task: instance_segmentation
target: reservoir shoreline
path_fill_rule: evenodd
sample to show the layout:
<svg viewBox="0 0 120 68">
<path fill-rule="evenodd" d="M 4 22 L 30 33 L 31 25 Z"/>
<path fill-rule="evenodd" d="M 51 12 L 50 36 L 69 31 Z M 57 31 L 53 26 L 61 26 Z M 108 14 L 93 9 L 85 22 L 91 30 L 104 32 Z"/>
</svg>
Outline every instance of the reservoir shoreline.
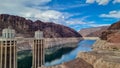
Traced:
<svg viewBox="0 0 120 68">
<path fill-rule="evenodd" d="M 113 43 L 110 43 L 104 40 L 100 40 L 100 39 L 96 41 L 92 48 L 93 50 L 89 52 L 80 52 L 77 57 L 78 58 L 85 60 L 85 62 L 86 62 L 92 65 L 93 67 L 94 68 L 120 68 L 120 47 L 117 46 L 119 46 L 118 42 L 117 44 Z"/>
<path fill-rule="evenodd" d="M 44 38 L 44 42 L 45 46 L 44 44 L 45 49 L 54 48 L 68 47 L 74 47 L 75 49 L 76 45 L 63 45 L 66 44 L 71 44 L 80 42 L 80 41 L 84 39 L 82 37 L 74 38 L 76 37 L 72 37 L 70 38 Z M 17 47 L 17 51 L 30 50 L 32 50 L 33 40 L 35 38 L 26 38 L 19 37 L 15 38 L 18 40 L 17 44 L 18 42 Z"/>
<path fill-rule="evenodd" d="M 91 46 L 93 44 L 94 40 L 91 40 L 91 41 L 90 40 L 81 40 L 81 41 L 79 41 L 79 44 L 77 45 L 77 44 L 73 44 L 74 46 L 77 46 L 77 47 L 75 47 L 72 49 L 73 50 L 68 53 L 68 54 L 64 54 L 65 61 L 63 61 L 62 63 L 64 62 L 67 62 L 73 60 L 74 58 L 76 58 L 77 54 L 79 51 L 90 51 L 91 50 Z M 57 64 L 54 64 L 54 62 L 50 62 L 50 63 L 53 63 L 52 67 L 54 67 L 55 65 L 61 64 L 61 60 L 63 60 L 63 56 L 61 57 L 61 59 L 59 58 L 60 59 L 60 62 L 58 62 L 58 60 L 57 60 L 58 63 Z M 67 57 L 69 57 L 69 60 L 67 59 Z M 70 45 L 69 43 L 67 46 Z M 85 44 L 85 46 L 83 44 Z M 90 44 L 89 46 L 88 44 Z M 70 58 L 71 55 L 71 58 Z M 47 66 L 48 67 L 49 65 Z M 56 60 L 55 61 L 56 62 Z M 65 57 L 66 57 L 66 58 Z M 48 64 L 48 63 L 47 63 Z M 50 67 L 51 67 L 51 66 Z"/>
</svg>

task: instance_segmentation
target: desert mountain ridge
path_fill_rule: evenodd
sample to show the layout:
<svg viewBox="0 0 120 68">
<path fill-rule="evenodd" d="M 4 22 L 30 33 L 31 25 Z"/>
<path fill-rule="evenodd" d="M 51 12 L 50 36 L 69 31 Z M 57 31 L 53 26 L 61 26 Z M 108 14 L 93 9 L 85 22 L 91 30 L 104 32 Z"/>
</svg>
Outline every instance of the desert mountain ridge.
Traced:
<svg viewBox="0 0 120 68">
<path fill-rule="evenodd" d="M 87 37 L 99 37 L 103 31 L 107 30 L 109 26 L 102 26 L 98 27 L 94 27 L 81 29 L 79 32 L 82 36 Z"/>
<path fill-rule="evenodd" d="M 32 37 L 34 36 L 34 32 L 38 30 L 40 30 L 44 32 L 44 37 L 49 38 L 55 37 L 53 38 L 58 37 L 82 37 L 78 32 L 73 29 L 63 25 L 52 23 L 54 22 L 43 22 L 39 20 L 38 20 L 34 22 L 32 20 L 28 20 L 23 17 L 11 15 L 5 14 L 0 14 L 0 31 L 3 31 L 1 30 L 8 27 L 8 26 L 12 26 L 12 28 L 16 30 L 17 34 L 17 36 Z M 1 35 L 1 32 L 0 33 Z"/>
</svg>

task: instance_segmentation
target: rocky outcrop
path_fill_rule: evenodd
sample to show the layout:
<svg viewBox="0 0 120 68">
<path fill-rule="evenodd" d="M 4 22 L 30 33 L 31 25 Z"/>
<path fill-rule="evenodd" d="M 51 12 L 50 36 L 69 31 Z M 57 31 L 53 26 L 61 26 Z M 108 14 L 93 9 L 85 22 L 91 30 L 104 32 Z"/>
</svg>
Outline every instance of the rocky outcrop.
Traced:
<svg viewBox="0 0 120 68">
<path fill-rule="evenodd" d="M 79 32 L 82 36 L 87 37 L 99 37 L 103 31 L 107 30 L 108 26 L 103 26 L 99 27 L 87 28 L 81 29 Z"/>
<path fill-rule="evenodd" d="M 38 30 L 38 29 L 44 32 L 44 37 L 48 38 L 63 37 L 81 37 L 81 35 L 76 31 L 70 28 L 63 25 L 57 24 L 50 22 L 43 22 L 38 20 L 34 22 L 30 20 L 28 20 L 22 17 L 16 16 L 5 14 L 0 14 L 0 31 L 3 31 L 1 30 L 8 27 L 8 26 L 12 26 L 14 30 L 15 29 L 17 33 L 16 37 L 17 36 L 29 37 L 33 37 L 34 35 L 34 31 Z M 1 32 L 0 33 L 1 35 Z"/>
<path fill-rule="evenodd" d="M 109 50 L 110 48 L 107 42 L 108 41 L 102 40 L 97 40 L 92 47 L 94 51 L 95 50 L 107 50 L 105 49 Z"/>
<path fill-rule="evenodd" d="M 94 68 L 119 68 L 120 66 L 120 60 L 119 62 L 120 58 L 120 52 L 118 51 L 107 51 L 103 50 L 105 51 L 101 50 L 103 51 L 97 51 L 85 52 L 79 53 L 77 57 L 80 58 L 81 58 L 90 64 L 93 65 Z"/>
<path fill-rule="evenodd" d="M 93 66 L 82 59 L 76 58 L 78 59 L 73 60 L 69 62 L 64 63 L 60 65 L 49 67 L 42 67 L 45 68 L 93 68 Z"/>
<path fill-rule="evenodd" d="M 105 31 L 103 31 L 100 37 L 102 40 L 107 40 L 109 42 L 116 43 L 120 43 L 119 39 L 120 41 L 120 21 L 119 21 L 113 24 Z"/>
<path fill-rule="evenodd" d="M 107 30 L 105 31 L 103 31 L 100 36 L 100 39 L 103 40 L 107 40 L 109 35 L 113 33 L 115 33 L 115 32 Z"/>
<path fill-rule="evenodd" d="M 120 21 L 117 22 L 111 25 L 108 29 L 109 30 L 120 30 Z"/>
<path fill-rule="evenodd" d="M 64 67 L 67 68 L 93 68 L 93 66 L 87 62 L 82 59 L 77 58 L 77 59 L 74 60 L 63 64 Z"/>
<path fill-rule="evenodd" d="M 94 44 L 92 48 L 93 48 L 93 51 L 89 52 L 83 52 L 79 53 L 77 57 L 82 59 L 89 63 L 89 64 L 93 65 L 94 68 L 119 68 L 120 66 L 120 43 L 117 43 L 109 42 L 105 40 L 99 40 L 101 39 L 97 40 Z M 114 39 L 113 40 L 114 42 Z"/>
<path fill-rule="evenodd" d="M 93 51 L 89 52 L 82 52 L 78 54 L 77 58 L 80 58 L 84 60 L 88 63 L 92 65 L 93 65 L 94 68 L 120 68 L 120 21 L 118 22 L 113 24 L 106 30 L 102 32 L 100 38 L 102 39 L 97 40 L 95 44 L 94 44 L 92 48 L 93 48 Z"/>
<path fill-rule="evenodd" d="M 101 27 L 101 29 L 91 33 L 86 36 L 90 37 L 100 37 L 100 36 L 102 32 L 107 30 L 108 26 L 103 26 L 105 27 Z"/>
<path fill-rule="evenodd" d="M 109 50 L 112 51 L 110 50 L 115 51 L 120 51 L 120 43 L 114 43 L 108 42 L 104 40 L 97 40 L 92 47 L 94 51 L 95 50 Z"/>
<path fill-rule="evenodd" d="M 117 33 L 113 33 L 109 35 L 108 36 L 107 42 L 114 43 L 120 43 L 120 32 L 115 32 Z"/>
</svg>

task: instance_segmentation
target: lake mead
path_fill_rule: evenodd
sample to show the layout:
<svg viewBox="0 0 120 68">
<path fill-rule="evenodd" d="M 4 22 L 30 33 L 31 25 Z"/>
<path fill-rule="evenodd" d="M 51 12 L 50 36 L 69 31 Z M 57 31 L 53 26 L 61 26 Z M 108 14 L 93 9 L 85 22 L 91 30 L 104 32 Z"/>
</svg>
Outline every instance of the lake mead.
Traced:
<svg viewBox="0 0 120 68">
<path fill-rule="evenodd" d="M 85 52 L 93 50 L 91 48 L 93 44 L 94 44 L 96 40 L 83 40 L 81 41 L 77 44 L 77 48 L 73 49 L 73 50 L 66 54 L 63 54 L 61 58 L 57 59 L 54 60 L 50 62 L 46 62 L 45 65 L 46 66 L 50 66 L 57 65 L 62 63 L 67 62 L 71 60 L 74 60 L 79 52 Z"/>
<path fill-rule="evenodd" d="M 59 65 L 59 64 L 73 60 L 74 60 L 79 52 L 85 52 L 90 51 L 93 49 L 91 48 L 93 44 L 94 44 L 96 40 L 83 40 L 78 43 L 73 45 L 77 45 L 77 47 L 75 48 L 64 48 L 59 50 L 55 52 L 56 53 L 52 55 L 58 55 L 54 57 L 56 58 L 53 59 L 48 56 L 45 57 L 47 58 L 45 64 L 45 66 L 50 66 Z M 18 52 L 18 68 L 30 68 L 32 65 L 32 51 L 30 50 L 25 50 L 27 51 L 22 51 Z M 51 59 L 51 61 L 48 61 L 47 59 Z M 58 56 L 59 54 L 59 58 Z"/>
</svg>

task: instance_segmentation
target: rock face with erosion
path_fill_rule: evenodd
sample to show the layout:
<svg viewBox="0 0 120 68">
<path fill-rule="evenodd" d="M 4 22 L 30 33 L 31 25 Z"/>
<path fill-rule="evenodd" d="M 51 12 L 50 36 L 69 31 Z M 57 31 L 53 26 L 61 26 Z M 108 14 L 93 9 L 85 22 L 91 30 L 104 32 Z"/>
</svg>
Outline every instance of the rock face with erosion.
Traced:
<svg viewBox="0 0 120 68">
<path fill-rule="evenodd" d="M 97 40 L 92 47 L 94 51 L 95 50 L 109 50 L 116 51 L 120 51 L 120 43 L 114 43 L 108 42 L 105 40 Z"/>
<path fill-rule="evenodd" d="M 110 26 L 106 31 L 102 32 L 101 36 L 99 37 L 103 40 L 107 40 L 108 42 L 115 43 L 120 43 L 120 21 L 119 21 L 115 23 Z"/>
<path fill-rule="evenodd" d="M 12 26 L 14 30 L 15 29 L 17 33 L 16 37 L 17 36 L 29 37 L 33 37 L 34 35 L 34 31 L 38 30 L 38 29 L 43 31 L 44 33 L 44 37 L 49 38 L 63 37 L 67 38 L 65 37 L 81 37 L 81 35 L 76 31 L 70 28 L 63 25 L 57 24 L 50 22 L 43 22 L 38 20 L 34 22 L 30 20 L 28 20 L 22 17 L 16 16 L 5 14 L 0 14 L 0 31 L 3 31 L 1 30 L 8 27 L 8 26 Z M 1 35 L 1 32 L 0 33 Z"/>
<path fill-rule="evenodd" d="M 87 62 L 82 59 L 77 58 L 77 59 L 74 60 L 69 62 L 64 63 L 60 65 L 49 67 L 43 67 L 46 68 L 93 68 L 93 66 Z"/>
<path fill-rule="evenodd" d="M 111 51 L 93 51 L 91 52 L 83 52 L 78 54 L 78 58 L 81 58 L 90 64 L 93 65 L 94 68 L 120 68 L 120 52 L 118 51 L 119 52 Z"/>
<path fill-rule="evenodd" d="M 108 26 L 103 26 L 99 27 L 87 28 L 81 29 L 79 32 L 82 36 L 87 37 L 99 37 L 103 31 L 107 30 Z"/>
<path fill-rule="evenodd" d="M 100 37 L 102 39 L 97 40 L 94 44 L 92 48 L 93 48 L 93 51 L 89 52 L 82 52 L 78 54 L 77 58 L 80 58 L 84 60 L 90 64 L 93 65 L 94 68 L 120 68 L 120 21 L 118 22 L 117 22 L 113 24 L 105 31 L 103 31 Z"/>
<path fill-rule="evenodd" d="M 77 59 L 74 60 L 63 64 L 64 67 L 67 68 L 93 68 L 93 66 L 87 62 L 82 59 L 77 58 Z"/>
</svg>

